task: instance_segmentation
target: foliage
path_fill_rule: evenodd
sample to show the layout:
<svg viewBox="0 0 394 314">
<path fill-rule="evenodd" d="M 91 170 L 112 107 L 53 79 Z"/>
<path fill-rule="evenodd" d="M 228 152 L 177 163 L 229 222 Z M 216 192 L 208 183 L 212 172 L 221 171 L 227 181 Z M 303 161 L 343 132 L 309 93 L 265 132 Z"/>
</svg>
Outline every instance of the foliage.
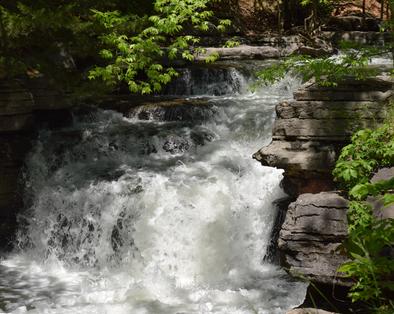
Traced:
<svg viewBox="0 0 394 314">
<path fill-rule="evenodd" d="M 342 46 L 342 54 L 332 57 L 314 58 L 310 56 L 300 55 L 290 56 L 283 61 L 257 73 L 258 77 L 258 84 L 262 85 L 271 84 L 283 78 L 286 73 L 292 73 L 301 77 L 304 82 L 313 79 L 315 83 L 321 86 L 336 86 L 342 81 L 349 77 L 353 77 L 358 80 L 362 80 L 377 73 L 376 69 L 366 66 L 373 56 L 385 54 L 389 51 L 389 47 L 382 48 L 376 47 L 357 47 L 354 45 L 343 41 Z"/>
<path fill-rule="evenodd" d="M 99 37 L 105 47 L 100 52 L 101 56 L 109 63 L 105 66 L 97 66 L 89 72 L 89 79 L 100 78 L 112 85 L 121 81 L 126 81 L 131 92 L 145 94 L 160 91 L 163 85 L 168 83 L 178 73 L 171 67 L 163 66 L 163 60 L 185 59 L 191 62 L 194 58 L 192 47 L 200 41 L 196 36 L 179 34 L 187 24 L 190 28 L 202 31 L 208 31 L 210 26 L 208 19 L 212 17 L 213 11 L 207 10 L 208 0 L 181 1 L 177 0 L 156 0 L 154 7 L 155 15 L 150 16 L 148 26 L 134 36 L 128 36 L 118 30 L 120 25 L 127 23 L 127 17 L 120 16 L 119 12 L 104 12 L 94 11 L 96 20 L 109 32 Z M 231 23 L 227 20 L 221 20 L 216 28 L 222 31 Z M 211 62 L 218 57 L 209 56 L 206 62 Z"/>
<path fill-rule="evenodd" d="M 367 198 L 374 197 L 382 202 L 386 206 L 394 203 L 393 191 L 394 187 L 394 178 L 372 183 L 370 181 L 371 177 L 379 168 L 394 166 L 394 122 L 393 115 L 380 127 L 374 130 L 367 129 L 357 132 L 352 138 L 352 143 L 342 150 L 333 173 L 335 177 L 348 192 L 350 200 L 348 216 L 349 230 L 349 237 L 345 245 L 346 249 L 350 256 L 351 260 L 340 267 L 339 271 L 343 272 L 346 276 L 354 279 L 354 284 L 351 289 L 350 295 L 353 301 L 365 301 L 377 308 L 394 310 L 393 306 L 387 296 L 394 291 L 394 283 L 392 277 L 394 273 L 394 264 L 391 257 L 384 254 L 385 250 L 394 246 L 394 219 L 388 219 L 379 220 L 375 216 Z"/>
<path fill-rule="evenodd" d="M 28 0 L 3 0 L 0 6 L 0 77 L 10 77 L 24 73 L 34 76 L 46 75 L 56 79 L 65 78 L 63 83 L 75 82 L 78 86 L 83 79 L 100 79 L 111 88 L 122 82 L 126 82 L 131 92 L 148 93 L 159 90 L 177 74 L 170 64 L 176 59 L 193 60 L 195 52 L 199 51 L 198 45 L 199 39 L 196 34 L 213 29 L 223 32 L 230 23 L 230 20 L 218 20 L 216 24 L 212 23 L 213 13 L 209 8 L 210 3 L 216 0 L 132 0 L 128 1 L 114 0 L 107 1 L 101 0 L 68 1 L 60 0 L 49 1 L 41 0 L 34 1 Z M 71 81 L 67 74 L 76 75 Z M 213 56 L 207 61 L 213 61 Z"/>
</svg>

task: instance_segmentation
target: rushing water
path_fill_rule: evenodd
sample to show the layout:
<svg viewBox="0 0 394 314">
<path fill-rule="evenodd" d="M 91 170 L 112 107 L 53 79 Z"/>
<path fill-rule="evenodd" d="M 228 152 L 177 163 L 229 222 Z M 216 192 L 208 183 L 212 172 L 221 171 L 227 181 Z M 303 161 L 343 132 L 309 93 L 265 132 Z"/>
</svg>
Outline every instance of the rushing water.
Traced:
<svg viewBox="0 0 394 314">
<path fill-rule="evenodd" d="M 295 81 L 288 79 L 275 86 L 253 93 L 247 92 L 245 78 L 237 69 L 222 69 L 222 74 L 204 70 L 197 80 L 191 70 L 168 90 L 175 94 L 205 95 L 204 101 L 191 101 L 187 111 L 175 107 L 139 107 L 128 118 L 114 111 L 97 110 L 89 114 L 77 115 L 71 127 L 56 131 L 42 131 L 27 160 L 26 181 L 26 210 L 19 218 L 20 228 L 16 250 L 0 262 L 0 309 L 7 313 L 105 313 L 112 314 L 221 313 L 225 314 L 280 313 L 303 302 L 305 285 L 291 279 L 277 266 L 264 262 L 276 211 L 273 201 L 284 195 L 279 186 L 283 171 L 260 165 L 250 157 L 259 147 L 269 142 L 274 114 L 274 105 L 282 99 L 290 97 Z"/>
</svg>

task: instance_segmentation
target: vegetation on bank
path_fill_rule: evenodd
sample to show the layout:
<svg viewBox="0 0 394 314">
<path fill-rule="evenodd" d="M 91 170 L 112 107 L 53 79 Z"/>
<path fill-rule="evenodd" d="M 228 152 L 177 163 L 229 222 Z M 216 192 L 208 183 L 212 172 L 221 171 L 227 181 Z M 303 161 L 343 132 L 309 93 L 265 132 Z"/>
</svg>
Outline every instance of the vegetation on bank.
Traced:
<svg viewBox="0 0 394 314">
<path fill-rule="evenodd" d="M 371 183 L 372 176 L 381 168 L 394 166 L 394 105 L 392 104 L 392 110 L 384 123 L 379 128 L 360 130 L 353 135 L 351 144 L 343 148 L 333 173 L 336 179 L 347 192 L 350 200 L 348 213 L 349 235 L 344 247 L 350 258 L 350 261 L 341 266 L 339 271 L 344 273 L 347 277 L 354 279 L 354 284 L 351 289 L 350 296 L 353 301 L 362 301 L 367 303 L 371 309 L 380 313 L 394 313 L 394 304 L 391 297 L 394 292 L 394 265 L 393 261 L 394 239 L 394 220 L 390 218 L 378 219 L 378 211 L 383 209 L 374 209 L 373 204 L 379 201 L 382 208 L 394 204 L 394 177 L 389 179 Z"/>
<path fill-rule="evenodd" d="M 47 1 L 43 0 L 2 0 L 0 6 L 0 78 L 24 77 L 44 77 L 55 82 L 64 90 L 71 90 L 81 93 L 91 91 L 109 92 L 126 86 L 133 93 L 153 93 L 161 90 L 164 85 L 178 75 L 173 66 L 180 60 L 189 61 L 193 60 L 196 54 L 202 51 L 200 34 L 213 34 L 218 38 L 231 24 L 230 18 L 237 22 L 235 9 L 241 7 L 239 1 L 225 0 L 132 0 L 128 1 L 114 0 L 107 1 L 101 0 L 66 1 L 62 0 Z M 333 9 L 341 5 L 342 1 L 326 0 L 265 0 L 255 2 L 258 7 L 271 8 L 278 19 L 278 25 L 271 23 L 271 30 L 277 30 L 281 35 L 284 31 L 301 26 L 310 34 L 329 16 Z M 305 63 L 315 66 L 318 61 L 303 57 L 295 59 L 292 63 L 286 63 L 283 69 Z M 206 62 L 213 62 L 217 55 L 207 56 Z M 365 12 L 365 0 L 361 4 Z M 387 4 L 387 0 L 382 0 L 382 4 Z M 363 58 L 355 58 L 362 63 Z M 353 61 L 349 58 L 344 63 Z M 382 5 L 382 13 L 386 6 Z"/>
<path fill-rule="evenodd" d="M 371 312 L 382 313 L 394 313 L 394 303 L 392 299 L 394 292 L 394 265 L 393 261 L 394 239 L 394 220 L 390 218 L 378 219 L 377 210 L 373 208 L 372 201 L 379 201 L 382 208 L 394 204 L 394 178 L 376 182 L 370 182 L 373 176 L 381 167 L 394 167 L 394 105 L 391 103 L 391 111 L 384 123 L 375 129 L 367 129 L 356 132 L 352 138 L 351 144 L 343 148 L 333 173 L 335 178 L 346 192 L 350 201 L 348 214 L 349 236 L 343 247 L 349 257 L 349 261 L 340 267 L 339 271 L 354 282 L 349 294 L 352 302 L 361 302 L 367 305 Z M 291 72 L 299 76 L 305 81 L 313 80 L 315 84 L 322 86 L 335 86 L 349 77 L 362 80 L 377 74 L 376 70 L 368 66 L 370 59 L 375 56 L 382 54 L 393 53 L 393 43 L 389 42 L 383 47 L 367 47 L 345 42 L 342 48 L 341 55 L 334 57 L 313 58 L 308 56 L 294 56 L 258 73 L 258 84 L 269 84 L 282 78 L 286 73 Z M 393 23 L 393 17 L 386 23 L 386 27 L 392 29 Z M 393 0 L 390 4 L 393 9 Z"/>
</svg>

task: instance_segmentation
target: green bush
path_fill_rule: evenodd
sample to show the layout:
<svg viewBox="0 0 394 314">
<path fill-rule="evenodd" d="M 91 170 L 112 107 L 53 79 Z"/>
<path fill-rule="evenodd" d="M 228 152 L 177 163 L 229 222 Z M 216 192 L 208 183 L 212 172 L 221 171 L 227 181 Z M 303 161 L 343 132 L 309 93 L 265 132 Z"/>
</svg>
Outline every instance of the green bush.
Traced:
<svg viewBox="0 0 394 314">
<path fill-rule="evenodd" d="M 338 269 L 346 276 L 354 280 L 354 284 L 351 289 L 350 296 L 353 301 L 363 301 L 370 305 L 375 311 L 383 313 L 393 313 L 394 305 L 390 297 L 394 291 L 394 260 L 383 252 L 388 249 L 394 249 L 394 219 L 377 219 L 367 198 L 372 197 L 379 199 L 386 206 L 394 203 L 394 178 L 373 183 L 369 180 L 379 168 L 394 166 L 394 117 L 392 113 L 383 125 L 373 130 L 369 129 L 359 131 L 352 138 L 351 144 L 343 148 L 333 172 L 335 178 L 348 193 L 350 199 L 348 216 L 349 230 L 349 236 L 344 246 L 351 260 Z"/>
</svg>

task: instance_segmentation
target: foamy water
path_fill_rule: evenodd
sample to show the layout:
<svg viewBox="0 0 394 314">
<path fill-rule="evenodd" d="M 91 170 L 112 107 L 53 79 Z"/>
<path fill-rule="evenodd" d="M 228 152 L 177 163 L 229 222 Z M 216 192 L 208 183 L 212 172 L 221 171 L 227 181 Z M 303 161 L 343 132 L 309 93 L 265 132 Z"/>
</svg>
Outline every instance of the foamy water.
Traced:
<svg viewBox="0 0 394 314">
<path fill-rule="evenodd" d="M 26 203 L 30 206 L 19 216 L 20 228 L 16 250 L 0 263 L 0 308 L 6 313 L 158 313 L 221 313 L 225 314 L 282 313 L 304 301 L 306 286 L 289 278 L 279 267 L 264 261 L 276 213 L 273 201 L 284 196 L 278 185 L 282 177 L 282 170 L 262 166 L 251 158 L 252 153 L 270 141 L 275 103 L 290 96 L 297 82 L 289 78 L 277 85 L 252 94 L 245 89 L 246 80 L 235 68 L 217 84 L 198 94 L 222 94 L 222 96 L 211 96 L 197 109 L 194 118 L 180 116 L 172 121 L 163 121 L 157 109 L 145 121 L 138 118 L 142 108 L 136 109 L 134 115 L 127 117 L 113 111 L 97 110 L 88 115 L 78 115 L 71 127 L 56 131 L 42 131 L 27 161 L 26 182 Z"/>
</svg>

